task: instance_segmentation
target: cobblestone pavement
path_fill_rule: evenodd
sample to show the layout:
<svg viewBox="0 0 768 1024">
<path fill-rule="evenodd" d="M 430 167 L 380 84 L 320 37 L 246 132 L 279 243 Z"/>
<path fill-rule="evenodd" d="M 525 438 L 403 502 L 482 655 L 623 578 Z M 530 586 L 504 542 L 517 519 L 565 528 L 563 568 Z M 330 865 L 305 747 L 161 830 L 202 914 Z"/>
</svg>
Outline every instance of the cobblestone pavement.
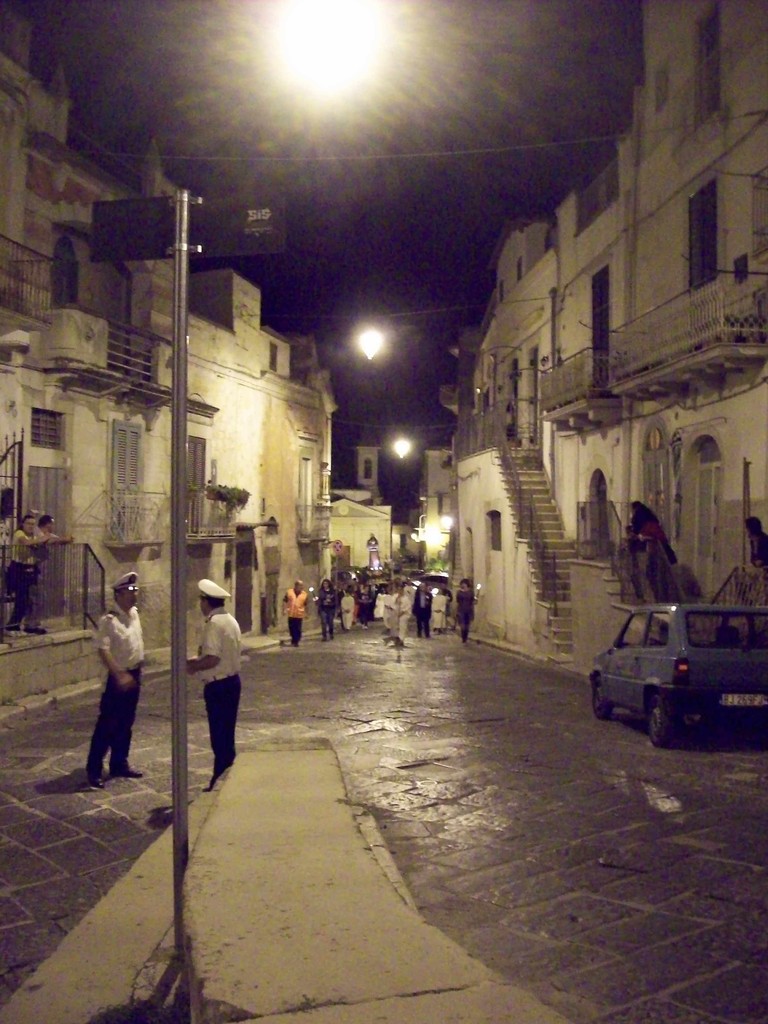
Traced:
<svg viewBox="0 0 768 1024">
<path fill-rule="evenodd" d="M 608 1024 L 768 1024 L 768 740 L 755 728 L 693 734 L 676 750 L 651 748 L 641 723 L 630 719 L 605 723 L 591 717 L 586 680 L 450 635 L 411 641 L 401 654 L 384 645 L 379 628 L 339 636 L 330 644 L 307 638 L 298 649 L 283 647 L 248 655 L 238 731 L 239 748 L 321 732 L 330 738 L 338 753 L 351 800 L 370 809 L 423 915 L 482 960 L 574 1021 Z M 141 781 L 111 780 L 104 791 L 83 790 L 83 765 L 99 696 L 95 690 L 0 722 L 0 1003 L 62 938 L 170 821 L 169 679 L 163 674 L 144 685 L 131 759 L 147 773 Z M 203 704 L 197 687 L 190 702 L 190 794 L 196 795 L 209 777 L 211 762 Z"/>
</svg>

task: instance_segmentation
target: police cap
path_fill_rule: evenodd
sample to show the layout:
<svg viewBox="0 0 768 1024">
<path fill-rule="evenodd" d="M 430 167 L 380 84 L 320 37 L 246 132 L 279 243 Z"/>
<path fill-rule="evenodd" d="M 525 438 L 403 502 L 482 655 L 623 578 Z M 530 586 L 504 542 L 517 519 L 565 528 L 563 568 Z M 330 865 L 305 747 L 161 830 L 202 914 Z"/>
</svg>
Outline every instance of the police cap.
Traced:
<svg viewBox="0 0 768 1024">
<path fill-rule="evenodd" d="M 225 590 L 214 582 L 208 579 L 203 579 L 198 582 L 198 586 L 201 596 L 222 599 L 231 597 L 230 593 Z"/>
</svg>

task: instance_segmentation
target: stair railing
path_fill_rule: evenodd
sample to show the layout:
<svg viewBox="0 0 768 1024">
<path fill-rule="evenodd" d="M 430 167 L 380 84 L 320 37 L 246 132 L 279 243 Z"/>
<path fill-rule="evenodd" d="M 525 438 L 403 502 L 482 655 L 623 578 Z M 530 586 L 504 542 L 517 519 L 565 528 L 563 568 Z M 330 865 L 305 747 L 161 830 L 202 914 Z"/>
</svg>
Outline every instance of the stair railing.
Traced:
<svg viewBox="0 0 768 1024">
<path fill-rule="evenodd" d="M 499 456 L 503 474 L 512 492 L 510 496 L 517 523 L 518 535 L 529 540 L 529 549 L 538 574 L 541 599 L 551 603 L 553 616 L 558 616 L 558 561 L 556 552 L 550 548 L 545 539 L 545 532 L 536 508 L 534 504 L 525 492 L 514 457 L 510 454 L 506 433 L 506 425 L 501 416 L 496 416 L 494 420 L 495 434 L 495 446 Z"/>
<path fill-rule="evenodd" d="M 732 570 L 724 582 L 712 598 L 711 603 L 723 605 L 768 606 L 768 567 L 736 566 Z"/>
</svg>

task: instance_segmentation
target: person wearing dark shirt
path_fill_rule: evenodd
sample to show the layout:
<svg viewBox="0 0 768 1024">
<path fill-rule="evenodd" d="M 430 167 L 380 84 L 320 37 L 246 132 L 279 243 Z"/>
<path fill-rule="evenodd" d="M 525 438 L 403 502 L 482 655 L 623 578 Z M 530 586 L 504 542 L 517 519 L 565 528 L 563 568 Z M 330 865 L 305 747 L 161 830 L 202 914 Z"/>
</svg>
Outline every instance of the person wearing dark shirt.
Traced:
<svg viewBox="0 0 768 1024">
<path fill-rule="evenodd" d="M 761 520 L 755 516 L 750 516 L 745 520 L 745 524 L 750 544 L 750 561 L 753 566 L 760 568 L 768 566 L 768 535 L 763 530 Z"/>
</svg>

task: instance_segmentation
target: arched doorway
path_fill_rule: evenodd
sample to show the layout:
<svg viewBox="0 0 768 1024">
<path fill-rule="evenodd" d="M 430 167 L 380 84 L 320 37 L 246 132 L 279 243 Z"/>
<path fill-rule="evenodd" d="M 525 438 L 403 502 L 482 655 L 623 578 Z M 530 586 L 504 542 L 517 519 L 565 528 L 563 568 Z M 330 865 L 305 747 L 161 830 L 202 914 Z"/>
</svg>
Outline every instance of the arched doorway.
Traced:
<svg viewBox="0 0 768 1024">
<path fill-rule="evenodd" d="M 719 583 L 718 530 L 721 478 L 721 453 L 716 440 L 707 434 L 697 440 L 694 447 L 694 482 L 695 504 L 694 535 L 694 570 L 705 596 L 711 595 Z"/>
<path fill-rule="evenodd" d="M 607 482 L 602 470 L 595 470 L 590 480 L 585 529 L 585 536 L 587 557 L 598 558 L 605 558 L 610 555 L 609 544 L 609 531 L 607 489 Z"/>
<path fill-rule="evenodd" d="M 668 532 L 671 527 L 670 518 L 669 489 L 669 450 L 667 437 L 662 427 L 654 424 L 647 432 L 643 449 L 643 494 L 641 500 L 654 511 Z"/>
</svg>

